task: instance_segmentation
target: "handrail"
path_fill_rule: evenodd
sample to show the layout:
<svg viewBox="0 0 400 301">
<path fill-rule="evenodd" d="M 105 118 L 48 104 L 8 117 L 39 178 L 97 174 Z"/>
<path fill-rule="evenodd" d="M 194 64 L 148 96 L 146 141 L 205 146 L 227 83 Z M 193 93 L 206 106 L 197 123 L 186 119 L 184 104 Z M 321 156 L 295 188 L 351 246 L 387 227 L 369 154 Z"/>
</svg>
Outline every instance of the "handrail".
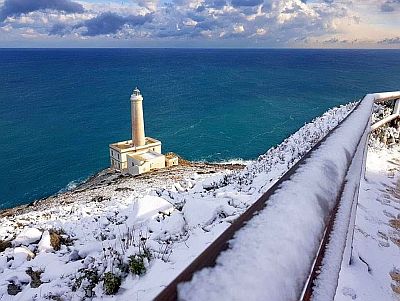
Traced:
<svg viewBox="0 0 400 301">
<path fill-rule="evenodd" d="M 384 125 L 389 122 L 395 119 L 400 117 L 400 99 L 397 97 L 393 97 L 385 100 L 380 99 L 375 101 L 377 103 L 384 101 L 392 100 L 396 100 L 396 102 L 392 114 L 375 123 L 371 126 L 371 131 L 373 131 Z"/>
<path fill-rule="evenodd" d="M 259 211 L 265 207 L 268 200 L 275 192 L 282 183 L 290 179 L 290 178 L 296 171 L 312 154 L 346 119 L 360 106 L 360 101 L 353 110 L 334 128 L 324 137 L 293 166 L 270 188 L 236 220 L 212 243 L 183 271 L 153 300 L 160 301 L 170 301 L 177 300 L 178 296 L 177 287 L 179 283 L 190 281 L 194 273 L 202 268 L 214 266 L 218 255 L 229 247 L 229 241 L 239 229 Z"/>
<path fill-rule="evenodd" d="M 194 273 L 206 267 L 211 267 L 215 265 L 216 260 L 220 253 L 229 248 L 229 242 L 238 230 L 242 228 L 255 214 L 265 208 L 268 200 L 277 190 L 283 182 L 288 181 L 297 170 L 326 140 L 329 137 L 360 107 L 361 100 L 352 111 L 333 129 L 308 152 L 291 168 L 266 192 L 238 218 L 213 242 L 182 272 L 154 299 L 160 301 L 170 301 L 178 299 L 178 292 L 177 287 L 179 283 L 190 281 Z M 301 297 L 308 301 L 312 294 L 313 286 L 313 282 L 317 274 L 316 270 L 320 268 L 324 255 L 325 247 L 328 243 L 329 235 L 335 220 L 335 216 L 339 206 L 341 196 L 345 188 L 346 182 L 344 178 L 334 208 L 329 215 L 330 219 L 325 228 L 325 234 L 320 247 L 316 255 L 313 267 L 311 269 L 310 276 L 305 286 L 304 295 Z M 400 93 L 393 95 L 389 93 L 381 94 L 368 94 L 363 99 L 373 97 L 374 102 L 397 99 L 400 97 Z M 346 170 L 348 171 L 363 137 L 369 130 L 368 126 L 371 122 L 367 121 L 363 133 L 360 137 L 356 148 L 353 153 L 349 156 Z"/>
<path fill-rule="evenodd" d="M 388 116 L 377 122 L 372 125 L 371 126 L 371 131 L 373 131 L 384 125 L 389 122 L 399 117 L 400 117 L 400 115 L 398 114 L 392 114 Z"/>
</svg>

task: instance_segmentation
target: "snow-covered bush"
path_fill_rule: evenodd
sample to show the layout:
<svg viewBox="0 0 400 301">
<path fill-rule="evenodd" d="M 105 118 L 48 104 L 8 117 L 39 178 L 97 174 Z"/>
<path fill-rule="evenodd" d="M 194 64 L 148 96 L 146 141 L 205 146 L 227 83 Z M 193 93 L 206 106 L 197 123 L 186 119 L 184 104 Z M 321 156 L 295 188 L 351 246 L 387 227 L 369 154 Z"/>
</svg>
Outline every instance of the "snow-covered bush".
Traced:
<svg viewBox="0 0 400 301">
<path fill-rule="evenodd" d="M 393 145 L 400 142 L 400 123 L 398 118 L 388 123 L 371 132 L 369 143 L 369 147 L 378 150 L 388 146 Z M 391 115 L 393 111 L 394 105 L 394 101 L 390 101 L 382 104 L 374 104 L 373 111 L 371 118 L 371 125 Z"/>
<path fill-rule="evenodd" d="M 121 285 L 121 277 L 111 272 L 107 272 L 104 274 L 103 287 L 105 294 L 110 295 L 117 293 Z"/>
</svg>

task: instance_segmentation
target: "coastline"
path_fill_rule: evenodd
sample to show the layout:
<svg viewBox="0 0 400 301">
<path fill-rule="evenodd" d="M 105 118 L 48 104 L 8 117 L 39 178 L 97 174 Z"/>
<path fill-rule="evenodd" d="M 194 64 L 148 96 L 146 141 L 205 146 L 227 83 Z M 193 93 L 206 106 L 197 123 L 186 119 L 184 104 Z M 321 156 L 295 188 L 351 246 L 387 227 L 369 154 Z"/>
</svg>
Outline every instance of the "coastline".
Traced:
<svg viewBox="0 0 400 301">
<path fill-rule="evenodd" d="M 111 198 L 113 191 L 119 192 L 124 191 L 130 191 L 135 190 L 127 186 L 134 184 L 135 181 L 146 181 L 153 177 L 163 180 L 170 178 L 175 182 L 182 180 L 191 173 L 204 174 L 213 174 L 220 172 L 243 169 L 245 164 L 223 162 L 219 163 L 203 162 L 189 161 L 179 157 L 179 165 L 164 169 L 156 170 L 137 176 L 133 176 L 119 172 L 110 168 L 106 168 L 98 172 L 91 176 L 71 190 L 61 191 L 49 196 L 32 201 L 29 203 L 8 208 L 0 209 L 0 218 L 9 217 L 28 213 L 32 211 L 39 211 L 55 205 L 62 205 L 74 202 L 70 199 L 74 199 L 80 195 L 93 194 L 100 191 L 108 196 L 100 196 L 104 198 Z M 85 202 L 95 201 L 99 201 L 99 195 L 95 195 L 91 200 Z M 120 187 L 126 183 L 127 187 Z"/>
<path fill-rule="evenodd" d="M 332 109 L 305 125 L 278 145 L 273 147 L 246 166 L 232 164 L 180 161 L 180 165 L 132 177 L 104 170 L 95 175 L 74 189 L 33 203 L 0 212 L 0 275 L 0 299 L 10 300 L 31 300 L 38 294 L 48 299 L 71 300 L 90 298 L 94 300 L 106 300 L 108 281 L 105 276 L 111 273 L 121 281 L 114 300 L 151 300 L 195 258 L 311 148 L 344 118 L 354 107 L 354 102 L 344 106 Z M 139 256 L 143 247 L 151 253 L 143 260 L 144 272 L 126 272 L 125 266 L 132 262 L 132 256 Z M 97 276 L 88 282 L 81 282 L 88 274 Z M 125 264 L 121 267 L 113 265 L 116 260 Z M 41 281 L 36 284 L 30 274 Z"/>
</svg>

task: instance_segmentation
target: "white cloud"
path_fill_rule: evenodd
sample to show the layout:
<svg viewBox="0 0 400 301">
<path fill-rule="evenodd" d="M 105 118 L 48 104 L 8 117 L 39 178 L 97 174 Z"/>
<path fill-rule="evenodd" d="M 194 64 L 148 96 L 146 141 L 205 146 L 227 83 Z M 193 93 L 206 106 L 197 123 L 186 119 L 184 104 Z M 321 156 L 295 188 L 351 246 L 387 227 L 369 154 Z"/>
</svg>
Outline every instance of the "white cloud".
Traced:
<svg viewBox="0 0 400 301">
<path fill-rule="evenodd" d="M 9 16 L 0 24 L 0 28 L 15 39 L 22 37 L 26 40 L 29 36 L 42 37 L 47 35 L 46 40 L 57 39 L 77 40 L 82 39 L 89 41 L 96 36 L 119 40 L 162 41 L 183 41 L 194 40 L 205 45 L 212 41 L 235 39 L 247 46 L 256 41 L 257 45 L 272 46 L 314 46 L 336 45 L 340 47 L 373 44 L 377 45 L 378 41 L 394 39 L 400 35 L 400 2 L 396 0 L 343 0 L 339 1 L 263 0 L 174 0 L 170 2 L 161 2 L 157 0 L 137 0 L 124 3 L 84 2 L 74 2 L 82 6 L 83 10 L 71 11 L 67 13 L 61 9 L 39 9 Z M 393 5 L 394 11 L 381 11 L 384 4 Z M 61 3 L 70 3 L 69 0 L 57 0 Z M 371 24 L 371 19 L 376 22 Z"/>
</svg>

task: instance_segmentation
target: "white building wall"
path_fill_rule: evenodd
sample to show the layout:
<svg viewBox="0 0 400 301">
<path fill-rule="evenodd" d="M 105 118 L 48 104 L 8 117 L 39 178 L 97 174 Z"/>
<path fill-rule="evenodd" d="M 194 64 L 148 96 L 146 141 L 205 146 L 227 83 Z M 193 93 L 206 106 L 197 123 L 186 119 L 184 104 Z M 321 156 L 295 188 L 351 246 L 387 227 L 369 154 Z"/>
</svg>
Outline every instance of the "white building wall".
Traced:
<svg viewBox="0 0 400 301">
<path fill-rule="evenodd" d="M 150 168 L 153 169 L 157 169 L 164 168 L 165 166 L 165 156 L 159 156 L 149 161 L 150 163 Z"/>
</svg>

